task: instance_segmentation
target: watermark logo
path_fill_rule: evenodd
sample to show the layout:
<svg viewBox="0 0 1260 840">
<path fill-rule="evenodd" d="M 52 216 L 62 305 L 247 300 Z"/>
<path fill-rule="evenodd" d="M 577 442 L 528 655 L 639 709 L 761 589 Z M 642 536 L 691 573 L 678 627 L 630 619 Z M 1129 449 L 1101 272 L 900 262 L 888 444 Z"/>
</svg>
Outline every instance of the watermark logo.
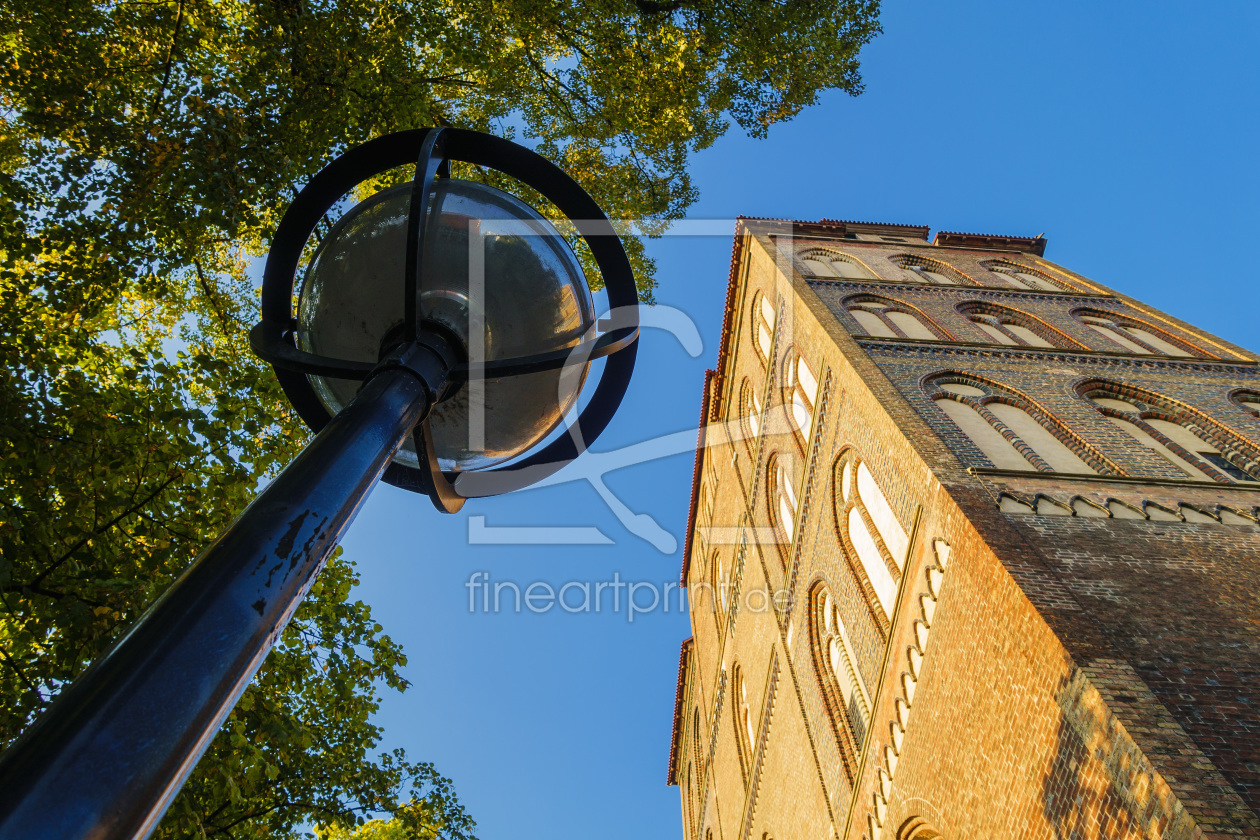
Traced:
<svg viewBox="0 0 1260 840">
<path fill-rule="evenodd" d="M 496 614 L 529 612 L 540 615 L 555 611 L 571 614 L 625 614 L 628 622 L 633 623 L 637 616 L 659 612 L 713 612 L 724 614 L 733 608 L 755 613 L 786 609 L 790 604 L 788 591 L 754 587 L 738 592 L 731 586 L 714 587 L 706 583 L 695 583 L 685 590 L 676 580 L 663 582 L 624 580 L 616 570 L 608 580 L 571 580 L 560 583 L 540 580 L 525 582 L 509 579 L 495 580 L 488 571 L 475 571 L 464 584 L 468 592 L 468 613 Z"/>
<path fill-rule="evenodd" d="M 667 555 L 677 551 L 679 540 L 648 513 L 637 511 L 609 488 L 605 478 L 616 470 L 695 451 L 700 430 L 699 426 L 663 434 L 611 451 L 585 451 L 560 472 L 545 476 L 530 487 L 539 488 L 584 481 L 627 531 Z M 507 526 L 492 524 L 484 513 L 468 516 L 468 542 L 477 545 L 609 545 L 615 541 L 596 526 L 552 525 Z M 685 312 L 665 304 L 637 308 L 641 336 L 649 332 L 670 334 L 690 357 L 697 358 L 703 351 L 703 342 L 695 322 Z M 648 230 L 655 236 L 720 237 L 728 242 L 737 223 L 735 219 L 684 220 L 663 227 L 659 220 L 631 220 L 614 223 L 616 230 L 625 236 Z M 470 294 L 474 300 L 485 293 L 484 248 L 491 237 L 502 233 L 489 223 L 469 238 Z M 705 445 L 731 445 L 753 434 L 741 419 L 707 426 Z M 477 409 L 484 409 L 484 400 L 471 399 L 470 403 L 469 450 L 484 442 L 485 419 Z M 484 363 L 484 341 L 477 341 L 485 326 L 470 319 L 470 366 L 474 368 L 479 361 Z M 792 276 L 791 238 L 781 236 L 776 257 L 781 277 Z M 562 403 L 575 371 L 583 369 L 588 359 L 572 358 L 560 383 Z M 574 410 L 564 420 L 580 451 L 585 448 L 573 421 Z M 603 323 L 621 323 L 625 313 L 611 312 L 598 319 Z M 718 542 L 733 543 L 736 535 L 712 535 Z M 790 311 L 779 321 L 790 329 Z M 765 542 L 778 542 L 776 535 L 767 533 Z M 790 303 L 791 293 L 780 296 Z M 531 235 L 547 235 L 541 230 Z"/>
</svg>

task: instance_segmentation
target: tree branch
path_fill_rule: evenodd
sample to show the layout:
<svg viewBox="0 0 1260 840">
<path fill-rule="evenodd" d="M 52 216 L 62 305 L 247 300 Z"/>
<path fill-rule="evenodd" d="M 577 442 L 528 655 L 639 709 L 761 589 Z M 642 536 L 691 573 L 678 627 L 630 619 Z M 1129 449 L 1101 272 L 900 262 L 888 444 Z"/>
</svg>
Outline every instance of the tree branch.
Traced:
<svg viewBox="0 0 1260 840">
<path fill-rule="evenodd" d="M 156 123 L 158 111 L 169 84 L 177 40 L 184 16 L 184 0 L 179 0 L 175 25 L 167 55 L 164 64 L 163 79 L 150 110 L 149 124 L 146 130 L 146 137 L 150 136 Z"/>
<path fill-rule="evenodd" d="M 38 700 L 41 707 L 46 703 L 43 696 L 29 679 L 24 671 L 3 647 L 0 647 L 0 655 L 4 660 L 14 671 L 17 675 L 19 679 Z"/>
<path fill-rule="evenodd" d="M 91 539 L 104 533 L 141 508 L 163 491 L 181 475 L 177 472 L 161 484 L 143 499 L 125 509 L 103 526 L 86 535 L 79 540 L 66 552 L 32 580 L 26 587 L 34 589 L 55 570 L 63 564 L 82 548 Z"/>
<path fill-rule="evenodd" d="M 208 280 L 203 270 L 199 259 L 194 259 L 193 263 L 201 289 L 206 298 L 211 309 L 217 317 L 225 337 L 229 337 L 232 331 L 229 321 L 220 308 L 217 301 L 210 288 Z"/>
</svg>

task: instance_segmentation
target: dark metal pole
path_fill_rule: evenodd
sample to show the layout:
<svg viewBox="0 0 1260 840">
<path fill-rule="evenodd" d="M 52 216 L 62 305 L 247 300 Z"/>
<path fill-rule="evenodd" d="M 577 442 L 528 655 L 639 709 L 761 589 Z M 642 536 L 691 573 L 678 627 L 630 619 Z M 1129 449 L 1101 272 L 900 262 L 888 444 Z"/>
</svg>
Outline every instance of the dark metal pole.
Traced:
<svg viewBox="0 0 1260 840">
<path fill-rule="evenodd" d="M 145 838 L 153 829 L 272 647 L 360 506 L 416 423 L 427 414 L 434 394 L 411 369 L 383 367 L 356 396 L 110 650 L 57 698 L 50 708 L 0 759 L 0 836 L 1 840 Z"/>
</svg>

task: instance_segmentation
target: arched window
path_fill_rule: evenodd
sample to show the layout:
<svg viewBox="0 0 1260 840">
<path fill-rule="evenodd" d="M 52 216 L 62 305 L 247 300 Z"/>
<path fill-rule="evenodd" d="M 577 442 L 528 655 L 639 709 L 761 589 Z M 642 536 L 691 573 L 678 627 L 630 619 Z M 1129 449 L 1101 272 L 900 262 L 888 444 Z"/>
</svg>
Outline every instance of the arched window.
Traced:
<svg viewBox="0 0 1260 840">
<path fill-rule="evenodd" d="M 1208 355 L 1189 343 L 1148 323 L 1126 315 L 1090 309 L 1077 309 L 1072 313 L 1080 322 L 1108 340 L 1113 345 L 1118 346 L 1127 352 L 1146 355 L 1152 354 L 1183 357 Z"/>
<path fill-rule="evenodd" d="M 755 741 L 747 687 L 741 667 L 737 664 L 734 669 L 734 686 L 737 693 L 735 714 L 733 716 L 739 753 L 743 772 L 746 778 L 751 769 L 752 752 Z"/>
<path fill-rule="evenodd" d="M 714 549 L 709 561 L 707 582 L 711 591 L 711 601 L 716 623 L 720 634 L 726 614 L 728 592 L 724 564 L 721 557 L 719 549 Z"/>
<path fill-rule="evenodd" d="M 705 757 L 702 744 L 701 731 L 701 717 L 699 708 L 697 706 L 693 711 L 692 739 L 693 765 L 696 769 L 696 775 L 698 780 L 703 781 L 704 777 L 704 765 Z"/>
<path fill-rule="evenodd" d="M 1060 282 L 1053 280 L 1041 272 L 1028 267 L 1012 263 L 998 261 L 987 263 L 986 267 L 1000 278 L 1005 285 L 1013 288 L 1044 291 L 1065 291 L 1064 286 Z"/>
<path fill-rule="evenodd" d="M 782 453 L 771 458 L 769 475 L 770 483 L 767 497 L 770 518 L 778 534 L 781 549 L 790 544 L 794 537 L 797 502 L 793 464 L 789 455 Z"/>
<path fill-rule="evenodd" d="M 917 278 L 917 281 L 928 284 L 949 285 L 957 285 L 956 281 L 947 275 L 943 274 L 920 265 L 905 265 L 902 270 L 907 271 L 912 278 Z"/>
<path fill-rule="evenodd" d="M 790 419 L 801 444 L 807 447 L 812 424 L 818 389 L 818 379 L 802 355 L 797 352 L 789 354 L 785 379 L 787 386 L 786 402 Z"/>
<path fill-rule="evenodd" d="M 697 781 L 694 763 L 688 765 L 685 775 L 685 788 L 682 792 L 682 798 L 686 805 L 688 828 L 688 836 L 695 837 L 697 816 L 696 797 Z"/>
<path fill-rule="evenodd" d="M 957 305 L 956 309 L 999 344 L 1013 346 L 1054 347 L 1065 349 L 1087 349 L 1082 345 L 1073 341 L 1043 321 L 1017 309 L 980 301 L 972 301 Z"/>
<path fill-rule="evenodd" d="M 773 347 L 773 337 L 775 318 L 775 308 L 768 296 L 758 293 L 754 300 L 751 315 L 754 343 L 763 364 L 768 361 Z"/>
<path fill-rule="evenodd" d="M 837 527 L 854 575 L 863 583 L 872 615 L 881 627 L 885 627 L 893 614 L 899 582 L 909 544 L 907 532 L 894 513 L 886 496 L 865 464 L 850 450 L 837 461 L 833 474 L 833 494 Z"/>
<path fill-rule="evenodd" d="M 1245 410 L 1251 413 L 1253 416 L 1260 417 L 1260 392 L 1246 391 L 1242 391 L 1232 395 L 1233 401 Z"/>
<path fill-rule="evenodd" d="M 762 411 L 760 394 L 747 378 L 741 384 L 741 414 L 745 425 L 746 439 L 751 449 L 759 435 L 762 428 Z"/>
<path fill-rule="evenodd" d="M 1183 415 L 1171 401 L 1124 386 L 1111 386 L 1095 383 L 1084 392 L 1104 416 L 1136 441 L 1192 480 L 1251 483 L 1260 481 L 1260 461 L 1253 447 L 1231 435 L 1213 434 L 1194 418 Z"/>
<path fill-rule="evenodd" d="M 897 840 L 940 840 L 941 835 L 927 824 L 922 818 L 912 817 L 904 823 L 897 836 Z"/>
<path fill-rule="evenodd" d="M 802 262 L 811 275 L 823 277 L 834 277 L 844 279 L 873 279 L 873 275 L 856 260 L 848 255 L 826 250 L 811 250 L 802 255 Z"/>
<path fill-rule="evenodd" d="M 936 260 L 914 255 L 901 255 L 891 258 L 892 262 L 902 269 L 902 281 L 932 285 L 971 285 L 971 281 L 955 270 Z"/>
<path fill-rule="evenodd" d="M 938 406 L 997 469 L 1085 474 L 1097 474 L 1098 470 L 1089 464 L 1060 439 L 1066 436 L 1061 428 L 1054 433 L 1017 404 L 1018 397 L 981 381 L 938 380 L 935 384 L 933 398 Z"/>
<path fill-rule="evenodd" d="M 869 295 L 858 295 L 846 300 L 845 305 L 848 311 L 869 336 L 873 337 L 904 338 L 927 340 L 949 340 L 943 330 L 929 326 L 927 317 L 912 307 L 900 301 Z"/>
<path fill-rule="evenodd" d="M 858 758 L 863 744 L 870 717 L 870 698 L 857 669 L 851 642 L 838 609 L 825 585 L 821 584 L 815 588 L 811 600 L 811 636 L 814 664 L 833 730 L 839 745 L 843 764 L 850 779 L 856 771 Z"/>
</svg>

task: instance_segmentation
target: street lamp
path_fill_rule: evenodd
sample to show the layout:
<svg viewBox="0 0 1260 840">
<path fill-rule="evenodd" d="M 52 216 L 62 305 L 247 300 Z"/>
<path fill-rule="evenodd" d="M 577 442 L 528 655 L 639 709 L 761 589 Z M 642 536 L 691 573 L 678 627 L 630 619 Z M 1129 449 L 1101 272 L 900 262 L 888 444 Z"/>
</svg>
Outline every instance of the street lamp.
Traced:
<svg viewBox="0 0 1260 840">
<path fill-rule="evenodd" d="M 469 499 L 527 487 L 576 458 L 607 426 L 624 395 L 633 368 L 638 339 L 637 294 L 627 257 L 609 221 L 590 197 L 557 167 L 525 148 L 475 131 L 431 129 L 394 133 L 354 148 L 329 164 L 298 194 L 277 229 L 264 272 L 261 321 L 249 334 L 256 353 L 271 363 L 289 400 L 317 435 L 113 647 L 80 676 L 0 759 L 0 840 L 40 838 L 143 838 L 151 832 L 266 656 L 369 492 L 380 479 L 427 495 L 441 511 L 455 512 Z M 589 284 L 575 255 L 557 230 L 529 205 L 499 189 L 449 176 L 451 160 L 494 169 L 537 191 L 572 222 L 602 274 L 610 314 L 597 320 Z M 377 192 L 354 206 L 313 246 L 310 239 L 324 217 L 360 184 L 397 167 L 415 163 L 412 182 Z M 593 360 L 606 359 L 594 388 L 583 394 Z M 295 290 L 304 254 L 311 256 Z"/>
</svg>

